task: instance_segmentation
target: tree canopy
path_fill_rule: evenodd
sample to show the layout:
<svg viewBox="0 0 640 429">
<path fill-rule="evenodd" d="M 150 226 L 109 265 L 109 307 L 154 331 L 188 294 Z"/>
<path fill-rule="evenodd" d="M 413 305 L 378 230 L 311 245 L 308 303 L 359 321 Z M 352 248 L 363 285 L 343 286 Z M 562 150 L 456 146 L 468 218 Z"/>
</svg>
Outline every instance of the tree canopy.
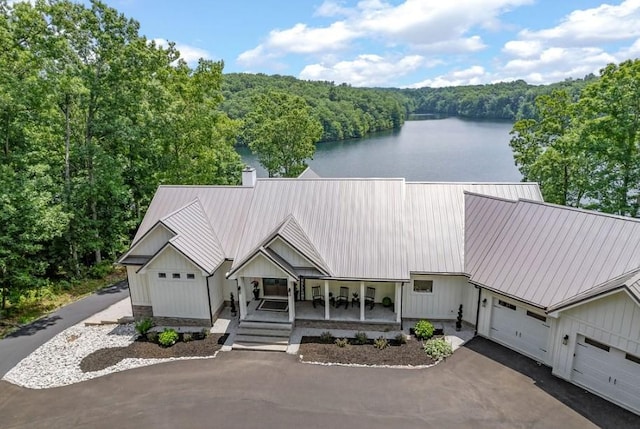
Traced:
<svg viewBox="0 0 640 429">
<path fill-rule="evenodd" d="M 637 216 L 639 205 L 640 177 L 640 60 L 629 60 L 618 65 L 610 64 L 601 71 L 601 78 L 590 81 L 578 97 L 573 97 L 566 91 L 559 90 L 537 98 L 535 119 L 524 119 L 515 123 L 512 133 L 511 145 L 516 163 L 525 179 L 540 182 L 545 200 L 555 203 L 592 208 L 606 212 L 632 216 Z"/>
</svg>

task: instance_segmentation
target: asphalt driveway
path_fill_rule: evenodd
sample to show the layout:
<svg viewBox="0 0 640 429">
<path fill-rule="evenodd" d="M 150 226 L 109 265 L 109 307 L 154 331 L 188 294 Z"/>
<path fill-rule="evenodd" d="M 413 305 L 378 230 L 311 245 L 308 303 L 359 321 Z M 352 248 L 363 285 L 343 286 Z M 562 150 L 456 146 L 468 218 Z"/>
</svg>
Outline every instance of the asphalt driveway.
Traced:
<svg viewBox="0 0 640 429">
<path fill-rule="evenodd" d="M 74 302 L 15 331 L 0 341 L 0 378 L 16 365 L 40 346 L 59 333 L 98 312 L 127 297 L 129 293 L 127 280 L 102 289 L 78 301 Z M 0 428 L 2 424 L 0 419 Z"/>
<path fill-rule="evenodd" d="M 353 368 L 309 365 L 298 362 L 296 357 L 280 353 L 250 352 L 221 352 L 216 359 L 180 361 L 122 372 L 71 386 L 46 390 L 27 390 L 0 381 L 0 421 L 3 428 L 67 428 L 71 427 L 112 428 L 275 428 L 430 428 L 464 427 L 485 428 L 585 428 L 601 426 L 638 427 L 640 418 L 613 406 L 603 409 L 600 420 L 586 417 L 547 391 L 553 381 L 569 385 L 553 377 L 541 388 L 540 381 L 523 374 L 523 369 L 503 364 L 491 353 L 498 349 L 498 357 L 519 356 L 485 340 L 474 339 L 445 362 L 425 370 Z"/>
</svg>

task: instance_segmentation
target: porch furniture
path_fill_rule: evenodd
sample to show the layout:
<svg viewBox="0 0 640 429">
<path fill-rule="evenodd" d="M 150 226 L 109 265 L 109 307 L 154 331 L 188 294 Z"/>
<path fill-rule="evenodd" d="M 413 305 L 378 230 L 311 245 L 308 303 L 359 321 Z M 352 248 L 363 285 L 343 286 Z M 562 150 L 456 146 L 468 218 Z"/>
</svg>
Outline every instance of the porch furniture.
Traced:
<svg viewBox="0 0 640 429">
<path fill-rule="evenodd" d="M 322 295 L 320 286 L 313 286 L 312 289 L 312 303 L 314 308 L 316 308 L 316 302 L 320 303 L 323 307 L 325 304 L 324 296 Z"/>
<path fill-rule="evenodd" d="M 339 307 L 343 302 L 345 306 L 345 308 L 348 308 L 349 300 L 349 289 L 350 288 L 342 286 L 344 287 L 340 287 L 340 292 L 337 298 L 336 299 L 336 304 L 335 302 L 336 307 Z"/>
<path fill-rule="evenodd" d="M 371 287 L 367 287 L 366 291 L 365 300 L 365 305 L 369 304 L 369 308 L 371 311 L 374 307 L 375 303 L 375 288 Z"/>
<path fill-rule="evenodd" d="M 354 307 L 357 302 L 358 306 L 360 303 L 360 298 L 358 297 L 352 297 L 351 302 L 352 309 Z"/>
</svg>

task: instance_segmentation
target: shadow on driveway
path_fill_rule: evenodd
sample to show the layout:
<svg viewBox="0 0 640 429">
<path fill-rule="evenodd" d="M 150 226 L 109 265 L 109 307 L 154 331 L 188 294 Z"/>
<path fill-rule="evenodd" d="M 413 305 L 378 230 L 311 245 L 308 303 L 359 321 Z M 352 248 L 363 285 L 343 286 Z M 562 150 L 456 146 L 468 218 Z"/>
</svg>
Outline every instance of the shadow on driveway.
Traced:
<svg viewBox="0 0 640 429">
<path fill-rule="evenodd" d="M 476 337 L 463 346 L 522 374 L 532 379 L 537 387 L 544 391 L 600 427 L 605 428 L 623 428 L 640 427 L 640 417 L 577 386 L 552 375 L 549 367 L 537 363 L 533 360 L 498 344 L 481 337 Z"/>
<path fill-rule="evenodd" d="M 33 335 L 38 332 L 56 324 L 62 317 L 55 315 L 50 316 L 46 316 L 39 319 L 26 325 L 11 333 L 5 336 L 8 338 L 14 338 L 24 336 L 28 336 Z"/>
<path fill-rule="evenodd" d="M 128 284 L 127 280 L 123 280 L 123 281 L 101 289 L 96 292 L 97 295 L 101 295 L 114 294 L 122 291 L 127 289 L 128 288 Z"/>
</svg>

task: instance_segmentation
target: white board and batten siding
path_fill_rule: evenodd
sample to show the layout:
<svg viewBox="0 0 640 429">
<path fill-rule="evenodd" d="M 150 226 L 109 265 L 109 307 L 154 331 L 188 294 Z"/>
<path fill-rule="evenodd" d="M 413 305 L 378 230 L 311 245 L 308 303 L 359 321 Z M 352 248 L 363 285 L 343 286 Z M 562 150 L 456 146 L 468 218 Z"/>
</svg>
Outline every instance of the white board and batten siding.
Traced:
<svg viewBox="0 0 640 429">
<path fill-rule="evenodd" d="M 270 246 L 268 247 L 289 263 L 292 267 L 312 267 L 313 265 L 305 258 L 292 248 L 286 243 L 278 238 L 268 245 Z"/>
<path fill-rule="evenodd" d="M 175 235 L 160 223 L 155 228 L 142 238 L 140 242 L 133 246 L 132 250 L 132 254 L 139 255 L 148 255 L 150 256 L 155 254 Z"/>
<path fill-rule="evenodd" d="M 560 312 L 558 328 L 558 337 L 568 336 L 568 344 L 558 346 L 554 361 L 553 375 L 569 380 L 640 415 L 640 306 L 623 291 L 615 293 Z"/>
<path fill-rule="evenodd" d="M 551 365 L 552 361 L 556 323 L 554 319 L 546 315 L 541 309 L 483 290 L 477 328 L 479 334 L 502 344 L 544 364 Z"/>
<path fill-rule="evenodd" d="M 140 274 L 136 272 L 141 266 L 126 266 L 131 300 L 133 305 L 146 306 L 151 306 L 151 301 L 149 291 L 148 279 L 147 274 Z"/>
<path fill-rule="evenodd" d="M 470 323 L 475 323 L 477 292 L 474 286 L 470 285 L 465 276 L 425 275 L 411 274 L 411 281 L 403 286 L 403 304 L 402 317 L 407 318 L 414 318 L 438 320 L 451 320 L 456 319 L 459 305 L 463 304 L 463 320 Z M 414 291 L 414 280 L 432 280 L 432 292 L 422 292 Z"/>
<path fill-rule="evenodd" d="M 149 282 L 149 292 L 154 316 L 165 317 L 174 317 L 210 319 L 206 274 L 198 267 L 172 248 L 166 248 L 146 269 Z M 174 275 L 179 275 L 180 279 L 173 279 Z M 160 278 L 162 272 L 166 277 Z M 187 277 L 193 275 L 192 279 Z"/>
<path fill-rule="evenodd" d="M 258 254 L 240 270 L 233 274 L 233 278 L 245 277 L 262 278 L 289 278 L 289 275 L 285 271 L 281 269 L 268 259 L 261 254 Z"/>
</svg>

